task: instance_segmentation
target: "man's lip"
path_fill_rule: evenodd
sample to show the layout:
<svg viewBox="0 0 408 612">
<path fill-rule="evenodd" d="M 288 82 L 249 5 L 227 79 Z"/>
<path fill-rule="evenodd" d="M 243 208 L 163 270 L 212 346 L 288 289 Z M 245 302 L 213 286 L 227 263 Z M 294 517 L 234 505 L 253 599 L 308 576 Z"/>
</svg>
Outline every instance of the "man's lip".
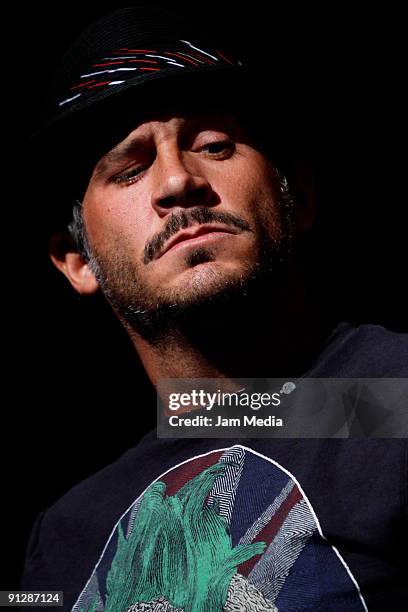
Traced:
<svg viewBox="0 0 408 612">
<path fill-rule="evenodd" d="M 201 225 L 199 226 L 194 226 L 178 233 L 170 239 L 163 249 L 163 250 L 158 253 L 156 259 L 159 258 L 178 244 L 210 233 L 220 233 L 237 234 L 236 229 L 223 225 Z"/>
</svg>

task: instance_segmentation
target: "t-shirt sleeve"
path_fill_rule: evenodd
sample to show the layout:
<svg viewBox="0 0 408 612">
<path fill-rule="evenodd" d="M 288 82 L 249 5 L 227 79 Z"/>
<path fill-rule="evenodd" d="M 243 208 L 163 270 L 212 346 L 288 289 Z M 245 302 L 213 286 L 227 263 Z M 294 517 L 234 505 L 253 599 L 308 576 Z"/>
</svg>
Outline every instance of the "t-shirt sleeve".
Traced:
<svg viewBox="0 0 408 612">
<path fill-rule="evenodd" d="M 27 548 L 24 568 L 20 584 L 21 590 L 63 591 L 64 610 L 71 608 L 92 569 L 92 565 L 97 558 L 97 551 L 93 550 L 92 531 L 88 539 L 81 524 L 81 518 L 74 515 L 69 517 L 63 512 L 58 512 L 53 507 L 40 513 L 37 517 L 32 528 Z M 61 610 L 61 606 L 54 609 Z"/>
<path fill-rule="evenodd" d="M 20 584 L 20 588 L 23 590 L 34 590 L 42 588 L 46 581 L 46 569 L 44 566 L 40 539 L 41 527 L 46 510 L 42 510 L 37 516 L 33 525 L 27 547 L 23 573 Z"/>
</svg>

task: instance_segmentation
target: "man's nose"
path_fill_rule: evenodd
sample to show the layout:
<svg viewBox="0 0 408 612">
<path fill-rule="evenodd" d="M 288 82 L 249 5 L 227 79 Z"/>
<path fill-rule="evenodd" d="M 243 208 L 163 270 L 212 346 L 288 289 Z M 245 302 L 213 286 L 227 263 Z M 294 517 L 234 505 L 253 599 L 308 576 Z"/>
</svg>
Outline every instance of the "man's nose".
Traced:
<svg viewBox="0 0 408 612">
<path fill-rule="evenodd" d="M 152 192 L 151 201 L 152 206 L 160 216 L 167 214 L 175 207 L 188 207 L 202 205 L 211 205 L 215 195 L 209 182 L 203 173 L 198 160 L 191 159 L 188 153 L 184 153 L 175 147 L 165 152 L 157 153 L 154 180 L 155 184 Z"/>
</svg>

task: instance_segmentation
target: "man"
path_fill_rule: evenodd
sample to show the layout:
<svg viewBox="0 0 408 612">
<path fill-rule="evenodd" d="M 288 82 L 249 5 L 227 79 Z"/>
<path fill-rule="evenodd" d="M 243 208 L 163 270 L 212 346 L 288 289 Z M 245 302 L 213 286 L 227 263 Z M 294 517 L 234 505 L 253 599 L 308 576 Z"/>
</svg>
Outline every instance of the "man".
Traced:
<svg viewBox="0 0 408 612">
<path fill-rule="evenodd" d="M 216 45 L 178 36 L 147 9 L 133 8 L 115 12 L 89 28 L 72 47 L 61 70 L 55 114 L 40 135 L 46 144 L 81 142 L 81 154 L 73 165 L 71 188 L 78 191 L 68 229 L 55 232 L 50 243 L 51 259 L 80 294 L 89 295 L 101 290 L 128 333 L 153 385 L 164 379 L 210 378 L 231 382 L 241 378 L 293 377 L 374 378 L 407 376 L 407 338 L 374 325 L 356 328 L 344 322 L 331 329 L 319 312 L 308 304 L 296 245 L 314 221 L 314 197 L 309 163 L 291 147 L 293 135 L 274 124 L 272 144 L 267 118 L 244 97 L 242 90 L 257 81 L 237 57 Z M 152 432 L 116 462 L 78 486 L 38 517 L 29 546 L 22 589 L 64 590 L 64 608 L 76 610 L 387 610 L 403 603 L 403 536 L 406 532 L 406 444 L 405 440 L 263 439 L 233 440 L 194 439 L 164 440 Z"/>
</svg>

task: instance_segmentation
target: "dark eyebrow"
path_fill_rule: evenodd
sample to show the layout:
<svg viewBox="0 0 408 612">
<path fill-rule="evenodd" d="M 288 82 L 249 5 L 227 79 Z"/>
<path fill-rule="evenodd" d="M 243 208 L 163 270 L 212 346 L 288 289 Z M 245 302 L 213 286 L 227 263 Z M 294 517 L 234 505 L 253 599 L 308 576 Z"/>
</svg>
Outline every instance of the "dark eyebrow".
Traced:
<svg viewBox="0 0 408 612">
<path fill-rule="evenodd" d="M 100 176 L 105 172 L 110 165 L 114 165 L 124 160 L 131 158 L 132 155 L 143 149 L 147 141 L 145 137 L 139 137 L 135 137 L 131 140 L 125 143 L 121 143 L 116 146 L 107 153 L 100 159 L 95 168 L 95 176 Z"/>
</svg>

